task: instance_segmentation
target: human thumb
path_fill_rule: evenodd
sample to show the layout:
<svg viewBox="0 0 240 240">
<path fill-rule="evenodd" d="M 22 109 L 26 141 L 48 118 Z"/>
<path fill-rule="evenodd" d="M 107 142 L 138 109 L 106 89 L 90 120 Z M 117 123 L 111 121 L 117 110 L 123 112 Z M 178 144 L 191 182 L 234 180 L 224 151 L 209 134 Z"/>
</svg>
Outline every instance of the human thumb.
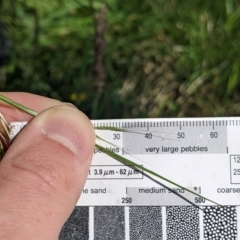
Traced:
<svg viewBox="0 0 240 240">
<path fill-rule="evenodd" d="M 42 112 L 29 123 L 18 136 L 7 151 L 0 165 L 0 239 L 27 239 L 36 240 L 41 239 L 46 240 L 57 239 L 61 229 L 64 223 L 70 215 L 74 208 L 82 190 L 88 173 L 93 151 L 95 138 L 93 128 L 90 122 L 86 116 L 74 107 L 67 105 L 60 105 L 48 109 Z"/>
</svg>

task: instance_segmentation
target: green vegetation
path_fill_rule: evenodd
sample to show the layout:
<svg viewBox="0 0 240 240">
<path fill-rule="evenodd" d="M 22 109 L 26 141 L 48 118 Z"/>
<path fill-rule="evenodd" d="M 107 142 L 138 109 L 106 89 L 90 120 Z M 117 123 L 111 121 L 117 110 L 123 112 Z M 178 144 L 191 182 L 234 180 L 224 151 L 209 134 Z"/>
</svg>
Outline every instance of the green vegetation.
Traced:
<svg viewBox="0 0 240 240">
<path fill-rule="evenodd" d="M 1 0 L 0 5 L 0 91 L 25 91 L 43 95 L 74 103 L 92 119 L 138 117 L 175 117 L 240 115 L 240 3 L 236 0 L 211 1 L 171 0 L 135 0 L 131 1 L 121 0 L 54 0 L 50 1 L 20 0 Z"/>
</svg>

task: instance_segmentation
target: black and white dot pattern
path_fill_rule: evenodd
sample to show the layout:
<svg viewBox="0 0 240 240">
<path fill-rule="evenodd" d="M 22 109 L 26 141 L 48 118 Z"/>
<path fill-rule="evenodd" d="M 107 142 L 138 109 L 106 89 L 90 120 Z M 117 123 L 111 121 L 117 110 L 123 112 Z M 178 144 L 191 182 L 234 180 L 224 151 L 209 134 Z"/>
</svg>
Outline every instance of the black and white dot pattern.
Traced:
<svg viewBox="0 0 240 240">
<path fill-rule="evenodd" d="M 124 207 L 108 206 L 101 206 L 97 207 L 94 207 L 94 240 L 124 240 L 125 238 L 125 212 Z"/>
<path fill-rule="evenodd" d="M 130 240 L 161 240 L 162 238 L 162 212 L 161 207 L 149 207 L 141 206 L 139 207 L 130 207 L 129 209 L 129 213 L 130 235 Z"/>
<path fill-rule="evenodd" d="M 73 212 L 63 227 L 60 234 L 59 239 L 60 240 L 88 240 L 89 238 L 89 223 L 88 225 L 89 217 L 89 207 L 78 207 L 80 206 L 76 207 L 75 208 Z"/>
<path fill-rule="evenodd" d="M 213 239 L 224 240 L 237 240 L 237 218 L 236 207 L 230 206 L 232 207 L 230 207 L 209 206 L 204 208 L 204 238 L 209 240 Z"/>
<path fill-rule="evenodd" d="M 202 233 L 205 240 L 239 240 L 237 230 L 237 207 L 232 206 L 230 207 L 208 206 L 204 207 L 200 217 L 200 210 L 192 206 L 171 206 L 164 208 L 157 206 L 129 206 L 129 224 L 127 228 L 129 227 L 129 236 L 130 240 L 162 240 L 163 238 L 169 240 L 187 240 L 196 240 L 200 239 L 200 232 Z M 92 227 L 94 227 L 94 240 L 125 240 L 125 207 L 109 206 L 100 206 L 98 207 L 94 207 L 94 219 Z M 83 207 L 77 206 L 63 227 L 59 236 L 59 240 L 89 240 L 89 207 Z M 199 218 L 203 224 L 200 231 Z M 166 208 L 166 220 L 162 215 L 164 210 L 164 217 Z M 167 224 L 163 226 L 163 220 Z"/>
<path fill-rule="evenodd" d="M 196 240 L 200 239 L 200 235 L 199 214 L 199 209 L 195 207 L 191 206 L 170 206 L 166 208 L 166 221 L 167 239 L 171 240 L 175 239 L 182 240 Z"/>
</svg>

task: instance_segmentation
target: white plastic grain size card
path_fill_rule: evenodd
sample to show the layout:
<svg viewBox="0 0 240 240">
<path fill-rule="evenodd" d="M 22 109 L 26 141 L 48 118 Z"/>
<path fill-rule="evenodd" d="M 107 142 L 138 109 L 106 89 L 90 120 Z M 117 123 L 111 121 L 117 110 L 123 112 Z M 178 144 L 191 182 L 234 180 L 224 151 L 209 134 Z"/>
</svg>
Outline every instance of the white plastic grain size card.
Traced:
<svg viewBox="0 0 240 240">
<path fill-rule="evenodd" d="M 95 147 L 92 162 L 85 187 L 74 211 L 62 229 L 59 239 L 63 240 L 78 239 L 103 240 L 107 239 L 122 240 L 129 240 L 194 239 L 240 239 L 240 117 L 229 117 L 225 118 L 140 119 L 114 120 L 97 120 L 91 121 L 96 128 L 96 133 L 100 138 L 96 143 L 104 147 L 100 150 Z M 124 164 L 105 153 L 110 151 L 134 162 L 190 190 L 198 195 L 189 192 L 182 188 L 174 186 L 163 180 L 147 174 L 143 171 Z M 18 123 L 12 123 L 12 129 L 17 128 Z M 213 200 L 221 205 L 214 204 L 206 199 Z"/>
</svg>

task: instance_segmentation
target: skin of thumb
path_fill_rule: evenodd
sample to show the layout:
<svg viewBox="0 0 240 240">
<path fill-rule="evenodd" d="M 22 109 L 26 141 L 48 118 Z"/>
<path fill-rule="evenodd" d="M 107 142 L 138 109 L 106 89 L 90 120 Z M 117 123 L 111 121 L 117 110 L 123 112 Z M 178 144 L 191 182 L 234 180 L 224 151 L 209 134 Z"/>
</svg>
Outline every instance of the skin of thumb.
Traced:
<svg viewBox="0 0 240 240">
<path fill-rule="evenodd" d="M 29 123 L 16 138 L 6 153 L 0 164 L 0 239 L 57 239 L 64 223 L 70 215 L 74 208 L 84 186 L 88 174 L 93 152 L 95 140 L 94 131 L 91 123 L 85 115 L 75 108 L 68 105 L 60 105 L 48 109 L 42 112 Z"/>
</svg>

